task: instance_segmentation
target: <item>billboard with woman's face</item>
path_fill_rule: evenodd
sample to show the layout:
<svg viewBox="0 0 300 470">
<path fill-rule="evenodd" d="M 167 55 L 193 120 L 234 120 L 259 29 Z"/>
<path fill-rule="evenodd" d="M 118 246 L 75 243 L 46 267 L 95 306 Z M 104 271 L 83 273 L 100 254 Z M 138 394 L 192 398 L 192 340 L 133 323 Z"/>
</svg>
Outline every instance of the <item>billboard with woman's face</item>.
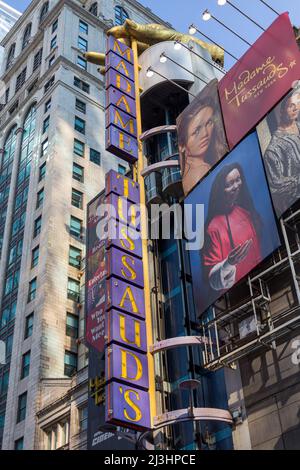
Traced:
<svg viewBox="0 0 300 470">
<path fill-rule="evenodd" d="M 190 220 L 185 219 L 187 224 L 194 226 L 193 213 L 196 204 L 203 204 L 205 213 L 204 232 L 204 242 L 202 250 L 190 251 L 194 294 L 198 316 L 203 312 L 221 296 L 243 278 L 280 245 L 278 231 L 263 167 L 259 145 L 256 133 L 252 133 L 237 146 L 192 192 L 185 200 L 185 205 L 189 204 L 193 206 L 193 211 L 185 211 Z M 203 231 L 203 226 L 198 228 Z"/>
<path fill-rule="evenodd" d="M 178 139 L 182 179 L 184 194 L 187 195 L 193 188 L 210 170 L 229 150 L 227 145 L 218 93 L 218 81 L 215 79 L 208 84 L 182 113 L 177 120 Z"/>
<path fill-rule="evenodd" d="M 280 102 L 267 116 L 259 125 L 257 129 L 262 152 L 266 171 L 274 206 L 278 218 L 300 198 L 300 95 L 300 87 L 296 87 L 285 96 Z"/>
</svg>

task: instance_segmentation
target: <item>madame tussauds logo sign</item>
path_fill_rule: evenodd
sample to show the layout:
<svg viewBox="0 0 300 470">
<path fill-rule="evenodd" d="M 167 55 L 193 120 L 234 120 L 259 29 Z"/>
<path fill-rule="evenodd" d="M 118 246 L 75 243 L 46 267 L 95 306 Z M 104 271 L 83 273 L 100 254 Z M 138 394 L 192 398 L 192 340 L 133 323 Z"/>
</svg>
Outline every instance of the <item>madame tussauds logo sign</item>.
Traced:
<svg viewBox="0 0 300 470">
<path fill-rule="evenodd" d="M 261 66 L 257 67 L 253 70 L 245 70 L 240 74 L 238 78 L 241 81 L 234 81 L 232 89 L 225 89 L 225 98 L 229 104 L 235 103 L 238 108 L 247 100 L 251 98 L 257 98 L 267 88 L 275 83 L 277 79 L 282 79 L 296 64 L 296 59 L 290 62 L 289 66 L 284 66 L 283 61 L 279 64 L 275 64 L 276 57 L 269 56 L 265 62 Z M 247 88 L 254 80 L 258 80 L 248 91 Z"/>
</svg>

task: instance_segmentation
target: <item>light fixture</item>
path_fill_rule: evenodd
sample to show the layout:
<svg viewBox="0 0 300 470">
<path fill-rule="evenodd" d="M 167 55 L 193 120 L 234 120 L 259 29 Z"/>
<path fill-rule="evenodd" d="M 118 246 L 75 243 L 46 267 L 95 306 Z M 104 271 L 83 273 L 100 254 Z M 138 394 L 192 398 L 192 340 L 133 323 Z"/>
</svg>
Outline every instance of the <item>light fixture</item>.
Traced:
<svg viewBox="0 0 300 470">
<path fill-rule="evenodd" d="M 218 5 L 221 6 L 225 5 L 227 2 L 227 0 L 218 0 Z"/>
<path fill-rule="evenodd" d="M 146 75 L 149 79 L 150 78 L 153 77 L 154 73 L 152 69 L 151 68 L 150 66 L 147 70 Z"/>
<path fill-rule="evenodd" d="M 167 58 L 163 52 L 160 56 L 160 62 L 163 63 L 167 62 Z"/>
<path fill-rule="evenodd" d="M 207 21 L 211 19 L 211 12 L 210 14 L 209 10 L 205 10 L 203 13 L 202 18 L 204 21 Z"/>
<path fill-rule="evenodd" d="M 192 35 L 196 34 L 197 30 L 197 29 L 193 24 L 189 26 L 189 34 Z"/>
<path fill-rule="evenodd" d="M 180 50 L 182 47 L 181 43 L 180 43 L 176 41 L 174 44 L 174 50 Z"/>
</svg>

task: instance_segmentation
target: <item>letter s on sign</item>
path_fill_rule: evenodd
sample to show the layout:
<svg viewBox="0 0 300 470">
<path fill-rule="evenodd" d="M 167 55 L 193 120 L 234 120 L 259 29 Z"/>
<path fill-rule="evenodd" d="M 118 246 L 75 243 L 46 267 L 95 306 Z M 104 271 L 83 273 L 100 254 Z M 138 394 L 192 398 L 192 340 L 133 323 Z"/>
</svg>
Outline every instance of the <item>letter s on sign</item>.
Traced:
<svg viewBox="0 0 300 470">
<path fill-rule="evenodd" d="M 293 364 L 295 365 L 299 365 L 300 363 L 300 340 L 294 340 L 291 347 L 293 348 L 291 349 L 298 349 L 292 354 L 292 358 L 291 359 Z"/>
</svg>

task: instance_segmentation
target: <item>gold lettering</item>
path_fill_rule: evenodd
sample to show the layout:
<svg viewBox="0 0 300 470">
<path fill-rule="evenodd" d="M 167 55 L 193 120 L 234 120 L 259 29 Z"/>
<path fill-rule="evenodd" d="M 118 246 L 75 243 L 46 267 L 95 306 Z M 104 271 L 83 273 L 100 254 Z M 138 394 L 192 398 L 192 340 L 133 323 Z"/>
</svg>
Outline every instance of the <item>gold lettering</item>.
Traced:
<svg viewBox="0 0 300 470">
<path fill-rule="evenodd" d="M 129 77 L 129 73 L 128 71 L 125 63 L 124 60 L 121 60 L 117 66 L 116 67 L 117 70 L 119 70 L 119 68 L 123 69 L 123 70 L 127 77 Z"/>
<path fill-rule="evenodd" d="M 140 323 L 138 320 L 134 320 L 134 341 L 131 341 L 127 339 L 126 334 L 126 319 L 124 315 L 120 314 L 119 313 L 120 327 L 120 336 L 124 342 L 128 343 L 126 344 L 136 345 L 137 347 L 141 347 L 141 328 Z"/>
<path fill-rule="evenodd" d="M 129 113 L 131 113 L 131 109 L 130 107 L 127 99 L 126 96 L 122 95 L 119 99 L 116 104 L 116 106 L 121 107 L 122 102 L 125 107 L 125 110 Z"/>
<path fill-rule="evenodd" d="M 121 235 L 125 238 L 120 238 L 120 242 L 123 248 L 128 250 L 133 251 L 135 250 L 135 243 L 133 239 L 129 236 L 129 231 L 127 227 L 122 227 L 120 231 Z"/>
<path fill-rule="evenodd" d="M 135 187 L 135 182 L 131 180 L 127 179 L 129 178 L 124 178 L 121 174 L 117 174 L 117 179 L 123 178 L 123 185 L 124 183 L 123 190 L 123 196 L 126 198 L 130 197 L 129 196 L 129 181 L 133 188 Z"/>
<path fill-rule="evenodd" d="M 135 413 L 135 417 L 131 418 L 128 413 L 126 408 L 124 408 L 124 415 L 127 420 L 134 422 L 138 422 L 140 421 L 142 417 L 142 413 L 140 408 L 139 408 L 137 404 L 135 404 L 129 394 L 133 394 L 137 400 L 141 400 L 138 392 L 130 389 L 125 391 L 124 396 L 125 401 L 132 409 Z"/>
<path fill-rule="evenodd" d="M 139 313 L 138 310 L 138 308 L 132 291 L 130 286 L 128 286 L 125 290 L 120 303 L 119 306 L 120 307 L 125 309 L 125 302 L 130 302 L 131 308 L 132 313 Z"/>
<path fill-rule="evenodd" d="M 136 381 L 140 380 L 143 374 L 143 369 L 142 364 L 140 360 L 137 356 L 137 355 L 132 352 L 126 351 L 128 350 L 122 350 L 121 348 L 121 378 L 128 380 Z M 131 377 L 127 374 L 127 357 L 130 356 L 134 359 L 136 366 L 136 372 L 135 376 Z"/>
<path fill-rule="evenodd" d="M 123 255 L 125 256 L 122 256 L 122 262 L 125 268 L 127 268 L 129 272 L 129 276 L 123 268 L 121 270 L 122 275 L 128 280 L 135 280 L 137 276 L 137 274 L 133 268 L 132 266 L 136 265 L 135 264 L 135 259 L 127 255 Z"/>
<path fill-rule="evenodd" d="M 116 73 L 116 87 L 123 90 L 124 91 L 129 94 L 131 93 L 132 87 L 132 86 L 129 80 L 122 76 L 118 73 L 117 75 Z M 122 87 L 122 81 L 126 83 L 126 88 Z"/>
<path fill-rule="evenodd" d="M 113 51 L 116 52 L 123 57 L 126 56 L 128 61 L 131 61 L 131 56 L 130 52 L 131 52 L 129 48 L 125 48 L 127 49 L 123 52 L 118 41 L 116 40 L 115 39 L 113 47 Z"/>
<path fill-rule="evenodd" d="M 123 129 L 125 129 L 129 127 L 129 132 L 132 134 L 134 134 L 134 120 L 131 116 L 127 121 L 128 122 L 124 122 L 120 113 L 118 110 L 115 110 L 115 115 L 114 124 L 120 124 Z"/>
</svg>

